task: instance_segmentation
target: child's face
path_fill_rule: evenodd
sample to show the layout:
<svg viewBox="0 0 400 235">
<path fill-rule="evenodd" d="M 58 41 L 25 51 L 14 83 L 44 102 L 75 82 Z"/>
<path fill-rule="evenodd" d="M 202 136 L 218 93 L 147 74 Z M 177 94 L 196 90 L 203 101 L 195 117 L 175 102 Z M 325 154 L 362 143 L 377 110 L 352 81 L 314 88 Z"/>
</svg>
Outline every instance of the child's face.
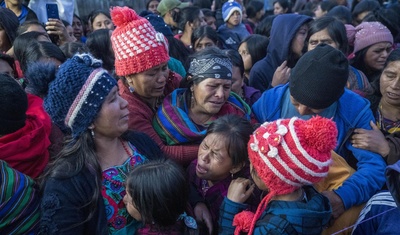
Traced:
<svg viewBox="0 0 400 235">
<path fill-rule="evenodd" d="M 227 23 L 229 24 L 227 25 L 235 26 L 239 25 L 241 22 L 241 16 L 239 11 L 234 11 L 230 17 L 229 18 Z"/>
<path fill-rule="evenodd" d="M 264 191 L 268 191 L 268 189 L 264 182 L 261 180 L 256 171 L 251 163 L 250 164 L 250 173 L 253 180 L 256 185 L 259 189 Z"/>
<path fill-rule="evenodd" d="M 128 212 L 132 217 L 138 221 L 140 221 L 142 220 L 141 215 L 133 203 L 133 200 L 131 196 L 128 191 L 128 186 L 126 189 L 126 194 L 123 199 L 123 203 L 124 202 Z"/>
</svg>

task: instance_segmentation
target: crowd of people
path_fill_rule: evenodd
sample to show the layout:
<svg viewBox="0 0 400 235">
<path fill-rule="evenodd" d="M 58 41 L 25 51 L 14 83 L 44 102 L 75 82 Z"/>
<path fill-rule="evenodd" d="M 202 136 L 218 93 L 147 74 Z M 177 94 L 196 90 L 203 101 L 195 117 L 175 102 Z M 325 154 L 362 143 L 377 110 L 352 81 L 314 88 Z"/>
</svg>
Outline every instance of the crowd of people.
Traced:
<svg viewBox="0 0 400 235">
<path fill-rule="evenodd" d="M 0 2 L 0 234 L 167 234 L 222 234 L 397 234 L 400 228 L 397 220 L 400 210 L 400 2 L 373 0 L 317 0 L 273 0 L 271 11 L 261 0 L 148 0 L 145 10 L 121 6 L 94 10 L 87 16 L 73 15 L 72 20 L 50 18 L 43 25 L 34 11 L 20 1 L 5 0 Z"/>
</svg>

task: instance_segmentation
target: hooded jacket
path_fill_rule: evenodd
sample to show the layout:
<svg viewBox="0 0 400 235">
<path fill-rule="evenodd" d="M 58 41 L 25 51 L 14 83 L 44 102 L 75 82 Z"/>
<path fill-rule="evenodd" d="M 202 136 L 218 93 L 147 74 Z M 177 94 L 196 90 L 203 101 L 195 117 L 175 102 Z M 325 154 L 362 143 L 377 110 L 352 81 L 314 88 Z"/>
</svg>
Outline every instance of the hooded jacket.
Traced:
<svg viewBox="0 0 400 235">
<path fill-rule="evenodd" d="M 249 85 L 261 91 L 262 92 L 271 88 L 271 84 L 274 72 L 284 61 L 288 59 L 292 41 L 300 27 L 304 24 L 312 20 L 313 19 L 305 15 L 289 14 L 284 14 L 276 17 L 273 22 L 271 30 L 270 43 L 267 49 L 267 56 L 254 64 L 250 72 Z"/>
<path fill-rule="evenodd" d="M 51 122 L 50 118 L 43 108 L 43 101 L 38 97 L 27 93 L 28 99 L 28 109 L 26 113 L 26 119 L 25 126 L 13 133 L 0 137 L 0 159 L 5 161 L 13 168 L 35 179 L 43 172 L 49 160 L 49 155 L 48 148 L 50 144 L 49 136 L 51 131 Z"/>
</svg>

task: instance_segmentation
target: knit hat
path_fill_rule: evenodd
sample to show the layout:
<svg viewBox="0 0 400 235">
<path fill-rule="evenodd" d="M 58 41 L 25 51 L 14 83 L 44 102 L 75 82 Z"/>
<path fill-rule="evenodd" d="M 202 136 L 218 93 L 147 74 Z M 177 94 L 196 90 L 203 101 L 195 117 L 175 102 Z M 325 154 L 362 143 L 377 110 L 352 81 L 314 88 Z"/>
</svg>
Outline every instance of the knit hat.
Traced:
<svg viewBox="0 0 400 235">
<path fill-rule="evenodd" d="M 388 28 L 379 22 L 363 22 L 355 28 L 356 32 L 354 44 L 354 49 L 353 53 L 355 54 L 356 52 L 361 51 L 361 50 L 377 43 L 384 42 L 388 42 L 392 44 L 393 44 L 393 37 L 391 33 Z"/>
<path fill-rule="evenodd" d="M 249 159 L 255 170 L 258 176 L 264 183 L 268 189 L 268 193 L 261 201 L 254 216 L 248 213 L 236 215 L 233 222 L 236 227 L 235 234 L 243 230 L 252 234 L 256 222 L 270 201 L 275 196 L 289 194 L 295 191 L 305 185 L 310 185 L 318 182 L 326 177 L 331 163 L 331 151 L 336 147 L 337 139 L 337 131 L 336 124 L 332 120 L 318 116 L 307 120 L 303 120 L 296 117 L 289 119 L 282 119 L 272 122 L 267 122 L 261 125 L 252 135 L 248 144 Z"/>
<path fill-rule="evenodd" d="M 166 62 L 169 60 L 168 49 L 168 43 L 164 35 L 156 32 L 151 24 L 144 18 L 137 15 L 135 11 L 127 7 L 115 7 L 111 9 L 111 18 L 116 27 L 112 34 L 111 39 L 112 45 L 115 55 L 115 68 L 117 76 L 125 76 L 142 72 Z"/>
<path fill-rule="evenodd" d="M 11 45 L 13 43 L 15 38 L 16 38 L 16 33 L 19 26 L 19 23 L 18 18 L 12 11 L 7 8 L 0 7 L 0 27 L 4 29 L 9 40 Z"/>
<path fill-rule="evenodd" d="M 356 30 L 354 26 L 350 24 L 345 24 L 346 32 L 346 34 L 348 41 L 349 46 L 352 46 L 353 48 L 354 45 Z"/>
<path fill-rule="evenodd" d="M 159 15 L 163 16 L 169 11 L 175 9 L 173 8 L 177 8 L 181 9 L 186 7 L 190 5 L 190 3 L 188 2 L 182 2 L 179 0 L 161 0 L 157 8 L 157 11 L 161 14 Z"/>
<path fill-rule="evenodd" d="M 349 67 L 348 60 L 342 52 L 326 44 L 321 44 L 314 49 L 304 54 L 293 69 L 290 75 L 289 81 L 290 95 L 300 103 L 314 109 L 324 109 L 328 107 L 338 100 L 344 92 L 349 73 Z"/>
<path fill-rule="evenodd" d="M 48 93 L 44 100 L 44 106 L 46 110 L 51 117 L 53 122 L 64 132 L 71 133 L 73 138 L 78 138 L 93 122 L 99 112 L 106 97 L 117 84 L 116 80 L 108 74 L 106 70 L 101 67 L 102 63 L 88 54 L 75 55 L 75 56 L 68 60 L 59 67 L 55 80 L 50 83 Z"/>
<path fill-rule="evenodd" d="M 224 21 L 225 22 L 227 22 L 234 11 L 239 11 L 239 12 L 242 18 L 242 9 L 241 5 L 233 0 L 228 0 L 227 2 L 223 4 L 222 9 L 222 13 Z"/>
<path fill-rule="evenodd" d="M 25 92 L 16 80 L 5 74 L 0 73 L 0 135 L 6 135 L 14 132 L 25 126 L 26 112 L 28 107 L 28 103 L 27 96 Z"/>
</svg>

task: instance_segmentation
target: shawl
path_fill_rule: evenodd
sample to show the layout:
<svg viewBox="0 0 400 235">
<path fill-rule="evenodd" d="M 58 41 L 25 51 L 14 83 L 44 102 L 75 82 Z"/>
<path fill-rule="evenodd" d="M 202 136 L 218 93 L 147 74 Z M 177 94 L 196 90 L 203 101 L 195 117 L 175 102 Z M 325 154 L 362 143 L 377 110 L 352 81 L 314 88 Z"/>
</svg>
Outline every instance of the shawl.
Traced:
<svg viewBox="0 0 400 235">
<path fill-rule="evenodd" d="M 6 162 L 0 160 L 0 232 L 3 234 L 26 234 L 30 232 L 34 232 L 38 227 L 40 216 L 40 211 L 39 209 L 40 201 L 35 188 L 35 184 L 32 179 L 8 166 Z"/>
<path fill-rule="evenodd" d="M 195 124 L 188 115 L 189 111 L 188 105 L 185 99 L 186 88 L 177 89 L 164 99 L 162 105 L 159 107 L 153 120 L 153 127 L 162 140 L 169 145 L 174 145 L 192 143 L 200 143 L 205 135 L 208 125 L 214 120 L 222 116 L 229 114 L 233 114 L 245 118 L 250 121 L 251 113 L 251 109 L 239 96 L 232 92 L 231 92 L 229 97 L 225 104 L 221 107 L 220 111 L 212 117 L 210 122 L 203 126 Z"/>
</svg>

